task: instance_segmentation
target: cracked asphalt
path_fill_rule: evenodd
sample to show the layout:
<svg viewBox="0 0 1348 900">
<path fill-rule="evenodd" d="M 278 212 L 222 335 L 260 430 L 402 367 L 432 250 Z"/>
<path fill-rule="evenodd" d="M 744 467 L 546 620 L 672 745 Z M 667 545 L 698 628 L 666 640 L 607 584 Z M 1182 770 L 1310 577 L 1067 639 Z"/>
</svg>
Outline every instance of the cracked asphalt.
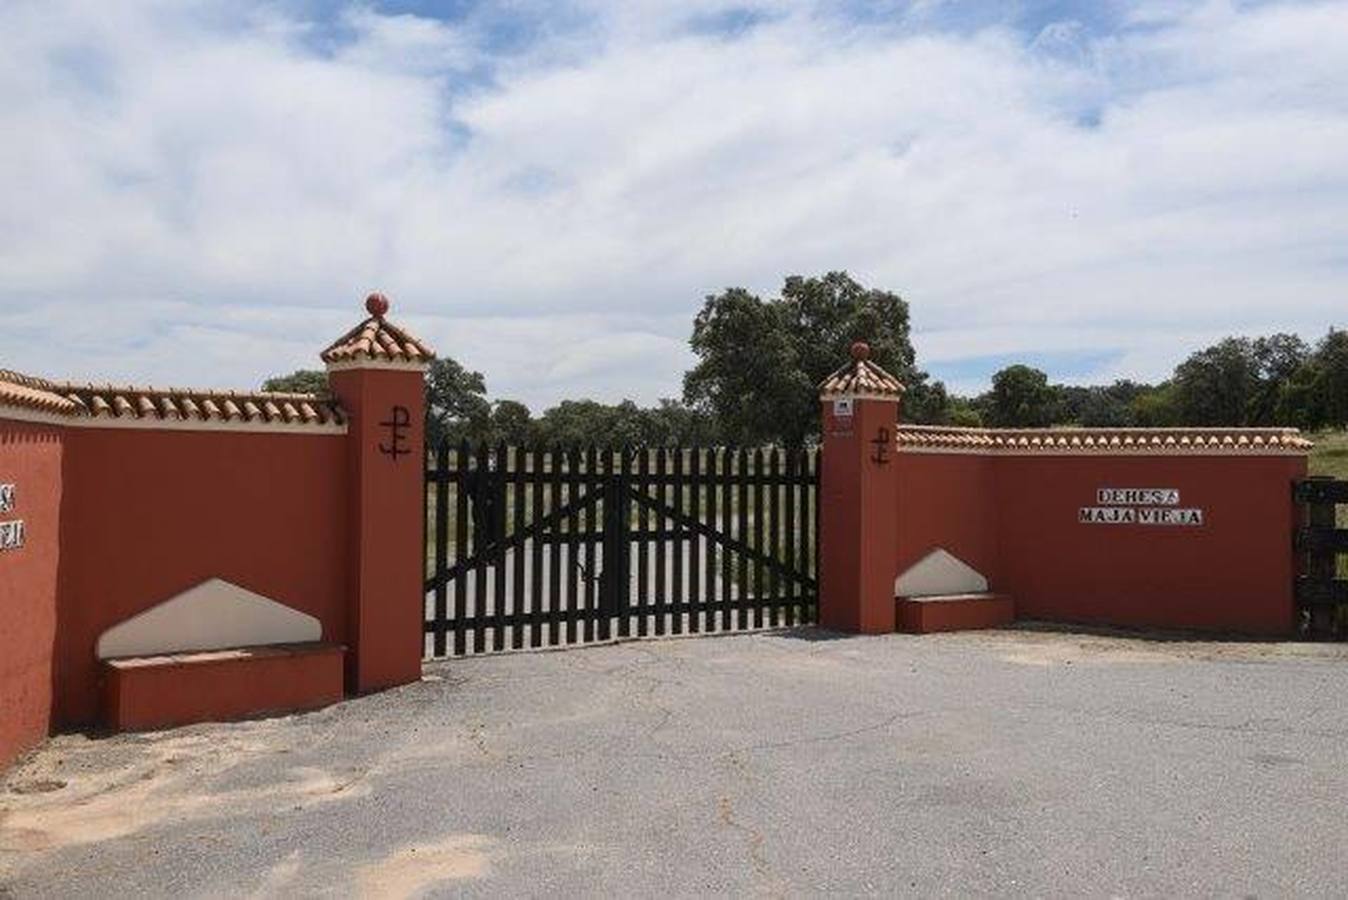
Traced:
<svg viewBox="0 0 1348 900">
<path fill-rule="evenodd" d="M 510 654 L 430 664 L 424 682 L 308 715 L 100 739 L 63 735 L 20 764 L 0 783 L 0 897 L 238 897 L 242 896 L 1011 894 L 1016 895 L 1343 895 L 1348 874 L 1348 646 L 1167 641 L 1015 630 L 950 635 L 849 638 L 802 632 L 641 642 L 558 652 Z"/>
</svg>

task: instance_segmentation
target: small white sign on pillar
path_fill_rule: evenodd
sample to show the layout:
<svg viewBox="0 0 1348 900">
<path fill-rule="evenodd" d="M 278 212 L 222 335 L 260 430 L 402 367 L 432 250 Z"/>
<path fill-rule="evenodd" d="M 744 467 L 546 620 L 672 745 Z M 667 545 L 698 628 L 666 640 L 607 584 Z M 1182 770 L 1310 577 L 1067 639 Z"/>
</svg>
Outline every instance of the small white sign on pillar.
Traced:
<svg viewBox="0 0 1348 900">
<path fill-rule="evenodd" d="M 853 419 L 853 397 L 839 397 L 833 399 L 831 405 L 831 413 L 827 418 L 826 429 L 828 435 L 838 437 L 850 436 L 853 432 Z"/>
</svg>

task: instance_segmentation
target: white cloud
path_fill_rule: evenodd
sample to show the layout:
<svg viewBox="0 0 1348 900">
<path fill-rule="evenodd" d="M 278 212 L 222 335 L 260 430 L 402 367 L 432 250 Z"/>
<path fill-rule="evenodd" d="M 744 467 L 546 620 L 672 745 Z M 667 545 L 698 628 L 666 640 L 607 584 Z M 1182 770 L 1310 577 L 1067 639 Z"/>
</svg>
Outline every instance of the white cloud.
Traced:
<svg viewBox="0 0 1348 900">
<path fill-rule="evenodd" d="M 539 405 L 582 393 L 605 399 L 677 395 L 689 357 L 683 342 L 703 295 L 735 283 L 772 292 L 786 273 L 843 268 L 911 300 L 923 363 L 1000 354 L 1098 351 L 1116 361 L 1092 376 L 1160 377 L 1197 342 L 1229 332 L 1298 330 L 1312 337 L 1343 316 L 1348 278 L 1348 3 L 1152 3 L 1131 13 L 1145 27 L 1098 36 L 1068 19 L 1027 36 L 996 28 L 965 34 L 865 27 L 783 0 L 756 26 L 731 37 L 684 27 L 729 4 L 578 3 L 573 28 L 504 53 L 468 21 L 453 25 L 353 4 L 334 22 L 313 22 L 281 6 L 129 0 L 119 4 L 17 0 L 0 8 L 0 252 L 0 364 L 47 373 L 242 385 L 307 362 L 358 313 L 359 297 L 376 286 L 393 295 L 396 314 L 487 376 L 493 392 Z"/>
</svg>

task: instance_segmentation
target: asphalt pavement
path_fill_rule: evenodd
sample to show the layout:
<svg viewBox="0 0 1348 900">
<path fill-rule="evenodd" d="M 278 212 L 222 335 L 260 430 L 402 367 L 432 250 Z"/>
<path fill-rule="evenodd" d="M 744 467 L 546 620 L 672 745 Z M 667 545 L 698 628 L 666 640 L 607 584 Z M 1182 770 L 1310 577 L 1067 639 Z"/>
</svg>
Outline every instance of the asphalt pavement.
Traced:
<svg viewBox="0 0 1348 900">
<path fill-rule="evenodd" d="M 805 628 L 797 632 L 637 642 L 554 652 L 517 653 L 430 664 L 424 682 L 305 715 L 108 738 L 62 735 L 12 770 L 0 785 L 0 897 L 26 897 L 923 895 L 1344 895 L 1348 884 L 1348 646 L 1148 640 L 1014 630 L 939 636 L 844 638 Z"/>
</svg>

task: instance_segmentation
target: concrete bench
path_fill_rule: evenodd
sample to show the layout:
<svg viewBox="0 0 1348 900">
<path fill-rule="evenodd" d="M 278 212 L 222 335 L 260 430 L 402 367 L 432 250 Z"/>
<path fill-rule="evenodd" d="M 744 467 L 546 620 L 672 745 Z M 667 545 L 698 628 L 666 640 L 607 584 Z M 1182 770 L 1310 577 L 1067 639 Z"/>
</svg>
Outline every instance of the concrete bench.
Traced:
<svg viewBox="0 0 1348 900">
<path fill-rule="evenodd" d="M 994 593 L 972 593 L 936 595 L 896 598 L 896 622 L 898 632 L 923 633 L 994 628 L 1010 624 L 1015 618 L 1014 601 L 1009 595 Z"/>
<path fill-rule="evenodd" d="M 344 647 L 338 644 L 311 642 L 104 659 L 102 663 L 102 719 L 104 726 L 117 731 L 150 730 L 207 721 L 222 721 L 321 708 L 344 699 Z"/>
</svg>

